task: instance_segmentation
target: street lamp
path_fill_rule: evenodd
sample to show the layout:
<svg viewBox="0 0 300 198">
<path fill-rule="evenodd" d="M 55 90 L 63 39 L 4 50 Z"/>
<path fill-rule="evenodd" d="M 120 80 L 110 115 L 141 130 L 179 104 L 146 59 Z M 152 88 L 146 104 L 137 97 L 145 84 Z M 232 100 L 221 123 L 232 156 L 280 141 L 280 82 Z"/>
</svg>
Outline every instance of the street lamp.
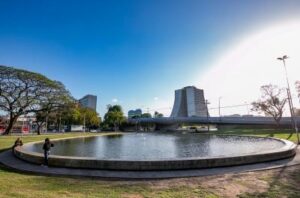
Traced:
<svg viewBox="0 0 300 198">
<path fill-rule="evenodd" d="M 250 113 L 249 110 L 248 102 L 244 101 L 246 102 L 244 102 L 247 108 L 247 111 L 248 117 Z"/>
<path fill-rule="evenodd" d="M 297 139 L 297 143 L 300 144 L 298 131 L 297 122 L 295 121 L 294 114 L 293 104 L 291 95 L 289 83 L 287 71 L 285 60 L 290 57 L 286 56 L 288 55 L 284 55 L 283 57 L 278 57 L 277 59 L 283 62 L 284 67 L 285 71 L 285 75 L 287 84 L 287 93 L 289 105 L 291 117 L 292 125 L 294 125 L 295 131 L 296 131 Z"/>
<path fill-rule="evenodd" d="M 84 132 L 86 132 L 86 114 L 84 112 L 84 116 L 83 125 L 84 125 L 83 128 L 84 128 Z"/>
<path fill-rule="evenodd" d="M 219 97 L 219 101 L 218 105 L 219 113 L 218 111 L 219 114 L 219 118 L 221 118 L 221 98 L 223 97 Z"/>
<path fill-rule="evenodd" d="M 208 106 L 208 104 L 211 104 L 207 101 L 209 100 L 205 100 L 206 109 L 207 113 L 207 119 L 208 129 L 208 133 L 210 129 L 209 117 Z"/>
</svg>

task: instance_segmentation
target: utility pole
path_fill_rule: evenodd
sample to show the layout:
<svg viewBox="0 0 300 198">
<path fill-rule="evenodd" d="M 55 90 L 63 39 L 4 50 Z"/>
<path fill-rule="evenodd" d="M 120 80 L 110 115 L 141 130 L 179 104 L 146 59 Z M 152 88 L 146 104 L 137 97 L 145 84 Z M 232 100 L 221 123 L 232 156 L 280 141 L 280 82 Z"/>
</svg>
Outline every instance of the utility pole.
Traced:
<svg viewBox="0 0 300 198">
<path fill-rule="evenodd" d="M 207 113 L 207 123 L 208 133 L 210 131 L 210 127 L 209 118 L 208 105 L 209 104 L 208 100 L 205 100 L 206 107 Z"/>
<path fill-rule="evenodd" d="M 284 55 L 283 57 L 278 57 L 277 59 L 283 62 L 284 67 L 285 71 L 285 75 L 287 84 L 287 94 L 289 106 L 290 110 L 292 126 L 293 126 L 296 132 L 297 139 L 297 143 L 300 144 L 299 138 L 298 129 L 297 123 L 294 116 L 294 109 L 291 95 L 289 83 L 287 71 L 285 60 L 290 57 L 286 56 L 288 55 Z"/>
<path fill-rule="evenodd" d="M 219 115 L 220 120 L 221 118 L 221 104 L 220 106 L 221 102 L 221 98 L 223 97 L 219 97 L 219 101 L 218 105 L 219 113 L 218 111 Z"/>
<path fill-rule="evenodd" d="M 84 126 L 83 129 L 84 127 L 84 132 L 86 132 L 86 115 L 84 113 L 84 124 L 83 122 Z"/>
<path fill-rule="evenodd" d="M 249 115 L 250 114 L 249 111 L 248 103 L 245 101 L 245 104 L 247 108 L 247 114 Z"/>
</svg>

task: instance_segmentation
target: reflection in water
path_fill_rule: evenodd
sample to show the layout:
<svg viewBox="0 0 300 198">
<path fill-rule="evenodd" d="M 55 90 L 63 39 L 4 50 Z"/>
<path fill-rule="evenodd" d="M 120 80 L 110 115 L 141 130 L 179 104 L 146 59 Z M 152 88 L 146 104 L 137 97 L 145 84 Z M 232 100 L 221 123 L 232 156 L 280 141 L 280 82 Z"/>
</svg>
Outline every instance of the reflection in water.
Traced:
<svg viewBox="0 0 300 198">
<path fill-rule="evenodd" d="M 56 141 L 54 146 L 51 151 L 51 154 L 58 155 L 89 157 L 93 157 L 101 159 L 143 160 L 168 159 L 195 157 L 204 157 L 231 156 L 273 150 L 284 146 L 284 143 L 275 140 L 269 139 L 251 137 L 229 136 L 205 135 L 190 133 L 183 134 L 181 133 L 130 133 L 132 134 L 120 135 L 115 135 L 92 137 L 79 138 Z M 25 148 L 28 150 L 42 153 L 42 144 L 26 145 Z"/>
</svg>

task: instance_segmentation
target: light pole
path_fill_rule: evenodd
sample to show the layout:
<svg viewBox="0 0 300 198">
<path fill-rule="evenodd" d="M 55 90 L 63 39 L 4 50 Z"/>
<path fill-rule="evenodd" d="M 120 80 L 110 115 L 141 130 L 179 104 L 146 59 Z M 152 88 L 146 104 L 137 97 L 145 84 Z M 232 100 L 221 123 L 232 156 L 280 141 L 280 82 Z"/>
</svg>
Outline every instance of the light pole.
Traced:
<svg viewBox="0 0 300 198">
<path fill-rule="evenodd" d="M 207 119 L 208 129 L 208 133 L 210 129 L 209 117 L 208 106 L 209 103 L 208 100 L 205 100 L 206 107 L 207 115 Z"/>
<path fill-rule="evenodd" d="M 248 103 L 246 101 L 244 102 L 247 108 L 247 114 L 249 115 L 250 114 L 249 111 Z"/>
<path fill-rule="evenodd" d="M 284 55 L 283 57 L 278 57 L 277 59 L 283 62 L 284 67 L 285 71 L 285 75 L 287 84 L 287 93 L 289 105 L 291 117 L 292 125 L 294 126 L 296 133 L 297 139 L 297 143 L 300 144 L 298 130 L 297 122 L 295 121 L 294 114 L 293 104 L 291 95 L 289 83 L 287 71 L 285 60 L 290 57 L 286 56 L 288 55 Z"/>
<path fill-rule="evenodd" d="M 61 115 L 59 115 L 59 127 L 58 131 L 61 132 Z"/>
<path fill-rule="evenodd" d="M 221 118 L 221 104 L 220 106 L 221 102 L 221 98 L 223 97 L 219 97 L 219 101 L 218 105 L 219 113 L 218 111 L 219 115 L 220 120 Z"/>
<path fill-rule="evenodd" d="M 83 129 L 84 127 L 84 132 L 86 132 L 86 116 L 84 112 L 84 121 L 83 119 L 84 123 L 82 124 L 84 124 Z"/>
</svg>

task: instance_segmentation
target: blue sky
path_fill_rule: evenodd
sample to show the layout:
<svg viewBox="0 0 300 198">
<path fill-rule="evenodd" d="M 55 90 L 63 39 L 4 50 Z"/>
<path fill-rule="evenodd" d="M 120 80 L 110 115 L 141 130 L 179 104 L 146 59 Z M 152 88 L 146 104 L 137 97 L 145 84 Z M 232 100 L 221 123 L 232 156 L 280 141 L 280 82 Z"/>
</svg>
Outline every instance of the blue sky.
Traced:
<svg viewBox="0 0 300 198">
<path fill-rule="evenodd" d="M 148 0 L 138 0 L 134 1 L 126 0 L 95 1 L 43 0 L 0 0 L 0 64 L 13 66 L 39 72 L 53 79 L 62 81 L 75 97 L 79 98 L 87 94 L 94 94 L 98 96 L 98 110 L 103 117 L 106 104 L 113 104 L 113 100 L 122 105 L 125 111 L 132 108 L 157 109 L 172 106 L 174 98 L 174 90 L 189 85 L 195 85 L 204 73 L 232 44 L 237 42 L 248 34 L 278 21 L 289 20 L 300 17 L 300 1 L 252 0 L 218 0 Z"/>
</svg>

